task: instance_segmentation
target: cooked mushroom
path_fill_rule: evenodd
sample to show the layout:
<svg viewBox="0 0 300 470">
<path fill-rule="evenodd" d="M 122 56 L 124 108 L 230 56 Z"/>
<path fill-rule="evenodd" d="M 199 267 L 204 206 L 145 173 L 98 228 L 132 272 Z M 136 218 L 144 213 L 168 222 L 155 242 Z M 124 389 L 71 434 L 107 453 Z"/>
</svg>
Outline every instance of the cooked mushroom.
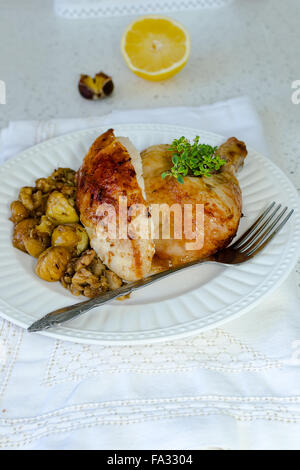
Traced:
<svg viewBox="0 0 300 470">
<path fill-rule="evenodd" d="M 50 178 L 55 181 L 55 183 L 61 182 L 64 183 L 69 184 L 74 186 L 75 185 L 75 181 L 76 173 L 75 171 L 69 168 L 63 168 L 59 167 L 58 169 L 54 170 L 55 171 L 51 174 Z"/>
<path fill-rule="evenodd" d="M 105 266 L 98 257 L 95 257 L 89 266 L 89 268 L 94 275 L 100 276 L 104 274 L 106 270 L 106 268 Z"/>
<path fill-rule="evenodd" d="M 98 295 L 102 292 L 108 291 L 108 282 L 105 276 L 98 277 L 92 273 L 92 272 L 85 268 L 81 268 L 80 270 L 75 273 L 72 279 L 72 284 L 75 289 L 87 297 L 94 297 Z"/>
<path fill-rule="evenodd" d="M 36 180 L 36 187 L 44 193 L 48 193 L 54 189 L 55 189 L 55 185 L 53 179 L 52 181 L 51 177 L 47 177 L 49 178 L 40 178 Z"/>
<path fill-rule="evenodd" d="M 122 286 L 122 282 L 123 283 L 121 279 L 118 275 L 113 272 L 109 270 L 106 270 L 105 274 L 108 282 L 109 289 L 112 290 L 116 289 Z"/>
<path fill-rule="evenodd" d="M 88 250 L 86 250 L 81 256 L 81 257 L 77 259 L 74 265 L 74 268 L 76 272 L 80 270 L 81 268 L 89 266 L 92 262 L 96 256 L 96 252 L 92 249 Z"/>
<path fill-rule="evenodd" d="M 39 190 L 35 188 L 31 187 L 22 187 L 19 193 L 19 199 L 28 211 L 33 211 L 33 210 L 38 208 L 42 203 L 42 192 Z"/>
</svg>

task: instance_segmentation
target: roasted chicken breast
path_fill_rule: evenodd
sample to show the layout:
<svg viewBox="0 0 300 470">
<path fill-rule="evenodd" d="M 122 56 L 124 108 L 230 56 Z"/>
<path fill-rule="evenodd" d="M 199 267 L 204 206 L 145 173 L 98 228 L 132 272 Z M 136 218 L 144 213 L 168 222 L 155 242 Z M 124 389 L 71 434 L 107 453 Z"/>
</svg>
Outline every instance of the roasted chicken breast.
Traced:
<svg viewBox="0 0 300 470">
<path fill-rule="evenodd" d="M 178 183 L 176 179 L 169 176 L 162 180 L 161 174 L 172 167 L 172 153 L 168 150 L 170 145 L 158 145 L 150 147 L 141 153 L 142 158 L 144 179 L 147 202 L 152 206 L 152 219 L 155 226 L 156 236 L 155 242 L 156 256 L 164 260 L 169 260 L 174 265 L 182 264 L 197 259 L 203 258 L 227 246 L 236 234 L 242 213 L 242 200 L 240 187 L 235 173 L 243 163 L 247 153 L 245 144 L 235 138 L 231 138 L 218 148 L 218 154 L 227 161 L 220 171 L 209 177 L 184 177 L 184 184 Z M 164 215 L 154 218 L 153 207 L 166 203 L 169 207 L 174 204 L 183 209 L 185 205 L 202 205 L 202 232 L 199 236 L 200 243 L 192 245 L 196 240 L 186 237 L 183 226 L 184 220 L 183 215 L 181 228 L 182 240 L 178 234 L 174 235 L 174 220 L 176 220 L 178 230 L 178 221 L 180 214 L 173 216 L 172 211 L 169 219 L 171 223 L 169 239 L 164 239 L 162 232 Z M 192 229 L 195 235 L 197 228 L 195 210 L 187 215 Z"/>
<path fill-rule="evenodd" d="M 89 234 L 91 245 L 104 263 L 113 271 L 124 280 L 131 281 L 145 277 L 150 271 L 155 248 L 149 236 L 145 237 L 151 221 L 150 213 L 143 194 L 144 190 L 140 154 L 127 138 L 116 138 L 112 129 L 111 129 L 96 139 L 85 158 L 82 165 L 77 174 L 77 203 L 80 213 L 81 221 Z M 110 231 L 114 221 L 117 228 L 113 236 Z M 121 212 L 123 216 L 123 223 L 120 222 Z M 133 206 L 136 210 L 132 211 Z"/>
</svg>

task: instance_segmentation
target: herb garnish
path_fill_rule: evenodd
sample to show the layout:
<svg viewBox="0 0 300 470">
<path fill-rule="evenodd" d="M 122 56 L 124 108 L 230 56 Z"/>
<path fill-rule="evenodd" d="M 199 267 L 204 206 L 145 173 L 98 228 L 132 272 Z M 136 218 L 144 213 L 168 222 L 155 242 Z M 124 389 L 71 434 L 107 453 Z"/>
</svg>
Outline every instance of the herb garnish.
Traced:
<svg viewBox="0 0 300 470">
<path fill-rule="evenodd" d="M 175 177 L 179 183 L 183 184 L 184 182 L 183 177 L 188 176 L 203 176 L 210 177 L 212 173 L 220 169 L 227 161 L 221 158 L 217 153 L 217 147 L 213 147 L 205 144 L 199 144 L 199 136 L 197 136 L 192 144 L 184 137 L 173 140 L 173 141 L 169 150 L 173 153 L 172 158 L 173 167 L 168 171 L 164 172 L 161 176 L 163 179 L 167 176 Z"/>
</svg>

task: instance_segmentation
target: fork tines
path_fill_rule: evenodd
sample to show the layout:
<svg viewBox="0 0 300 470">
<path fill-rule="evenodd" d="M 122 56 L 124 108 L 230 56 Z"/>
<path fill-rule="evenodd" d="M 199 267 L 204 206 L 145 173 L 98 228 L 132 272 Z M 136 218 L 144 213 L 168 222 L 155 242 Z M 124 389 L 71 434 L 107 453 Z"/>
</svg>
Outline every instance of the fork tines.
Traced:
<svg viewBox="0 0 300 470">
<path fill-rule="evenodd" d="M 255 222 L 231 247 L 248 256 L 252 256 L 264 248 L 284 226 L 293 214 L 294 210 L 289 211 L 285 217 L 288 207 L 284 207 L 280 212 L 281 204 L 276 205 L 276 203 L 272 202 Z"/>
</svg>

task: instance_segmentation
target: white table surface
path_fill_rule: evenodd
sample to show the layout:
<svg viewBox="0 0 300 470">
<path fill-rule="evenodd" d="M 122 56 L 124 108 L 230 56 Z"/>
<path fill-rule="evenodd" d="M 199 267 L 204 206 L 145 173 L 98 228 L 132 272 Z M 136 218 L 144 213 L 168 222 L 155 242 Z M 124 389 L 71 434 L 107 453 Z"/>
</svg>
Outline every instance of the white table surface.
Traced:
<svg viewBox="0 0 300 470">
<path fill-rule="evenodd" d="M 292 82 L 300 78 L 299 64 L 300 36 L 299 30 L 300 10 L 300 0 L 237 0 L 230 6 L 222 9 L 172 13 L 173 17 L 181 21 L 190 30 L 192 41 L 192 51 L 190 60 L 185 70 L 169 81 L 158 83 L 147 82 L 133 75 L 127 68 L 122 59 L 119 46 L 121 34 L 132 17 L 80 20 L 68 20 L 54 16 L 52 0 L 0 0 L 0 79 L 6 81 L 7 93 L 7 105 L 0 105 L 0 127 L 4 127 L 9 120 L 28 119 L 43 119 L 99 115 L 114 109 L 153 107 L 175 105 L 202 105 L 244 94 L 251 97 L 263 121 L 271 158 L 279 165 L 300 191 L 300 106 L 292 103 Z M 90 102 L 81 98 L 77 90 L 79 73 L 93 74 L 101 70 L 112 75 L 115 83 L 115 94 L 104 102 Z M 300 263 L 296 269 L 300 287 Z"/>
</svg>

